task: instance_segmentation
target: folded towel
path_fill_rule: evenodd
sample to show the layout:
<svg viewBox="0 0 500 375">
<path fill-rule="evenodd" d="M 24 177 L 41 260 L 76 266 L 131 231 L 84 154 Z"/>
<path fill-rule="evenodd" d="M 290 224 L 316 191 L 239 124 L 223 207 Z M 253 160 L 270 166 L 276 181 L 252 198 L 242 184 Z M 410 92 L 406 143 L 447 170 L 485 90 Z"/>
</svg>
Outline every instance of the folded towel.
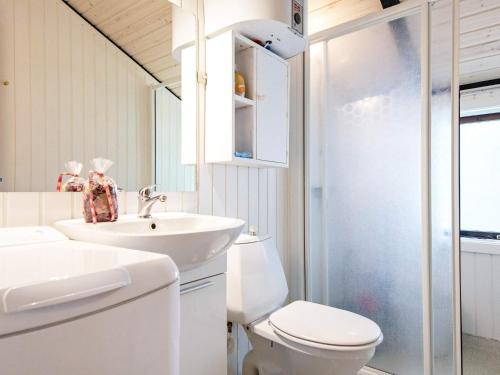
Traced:
<svg viewBox="0 0 500 375">
<path fill-rule="evenodd" d="M 238 152 L 238 151 L 233 154 L 237 157 L 244 158 L 252 158 L 252 152 L 246 151 L 242 151 Z"/>
</svg>

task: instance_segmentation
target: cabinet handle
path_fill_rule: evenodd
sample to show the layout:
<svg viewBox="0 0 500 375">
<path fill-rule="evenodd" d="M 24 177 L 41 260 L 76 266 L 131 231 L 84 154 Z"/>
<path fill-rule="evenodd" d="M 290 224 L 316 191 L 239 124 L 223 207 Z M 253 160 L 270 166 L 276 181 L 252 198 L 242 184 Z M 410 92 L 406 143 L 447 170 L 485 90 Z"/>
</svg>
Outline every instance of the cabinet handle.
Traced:
<svg viewBox="0 0 500 375">
<path fill-rule="evenodd" d="M 215 284 L 214 283 L 213 281 L 209 281 L 196 285 L 184 288 L 180 290 L 180 295 L 188 294 L 189 293 L 206 288 L 211 286 Z"/>
</svg>

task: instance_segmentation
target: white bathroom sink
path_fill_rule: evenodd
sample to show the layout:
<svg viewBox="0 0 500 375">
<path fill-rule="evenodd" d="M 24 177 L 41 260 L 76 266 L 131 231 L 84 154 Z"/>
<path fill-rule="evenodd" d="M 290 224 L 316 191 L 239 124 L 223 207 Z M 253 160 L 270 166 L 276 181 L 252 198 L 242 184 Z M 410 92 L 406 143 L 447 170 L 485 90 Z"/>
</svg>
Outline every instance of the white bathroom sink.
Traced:
<svg viewBox="0 0 500 375">
<path fill-rule="evenodd" d="M 177 265 L 181 272 L 195 268 L 224 254 L 236 239 L 244 226 L 244 221 L 238 219 L 182 213 L 156 213 L 153 218 L 146 219 L 140 218 L 135 215 L 121 215 L 117 222 L 112 222 L 92 224 L 85 223 L 83 219 L 57 221 L 55 227 L 72 239 L 153 252 L 169 255 Z"/>
</svg>

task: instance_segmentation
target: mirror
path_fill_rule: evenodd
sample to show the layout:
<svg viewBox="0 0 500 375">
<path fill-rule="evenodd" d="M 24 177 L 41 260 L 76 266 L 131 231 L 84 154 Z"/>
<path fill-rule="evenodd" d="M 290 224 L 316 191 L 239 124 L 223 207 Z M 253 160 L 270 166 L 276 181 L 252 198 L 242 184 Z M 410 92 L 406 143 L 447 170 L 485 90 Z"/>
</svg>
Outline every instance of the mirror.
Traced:
<svg viewBox="0 0 500 375">
<path fill-rule="evenodd" d="M 194 165 L 190 165 L 184 164 L 182 155 L 183 147 L 186 147 L 186 139 L 183 143 L 183 137 L 189 136 L 195 138 L 196 134 L 190 135 L 186 135 L 182 128 L 181 117 L 181 101 L 168 90 L 164 87 L 154 87 L 155 129 L 155 171 L 157 190 L 162 191 L 191 191 L 195 190 L 196 182 L 196 169 Z"/>
<path fill-rule="evenodd" d="M 18 3 L 14 0 L 7 0 L 0 4 L 0 118 L 0 191 L 34 192 L 55 191 L 60 174 L 66 172 L 64 163 L 75 160 L 83 164 L 80 176 L 86 179 L 93 158 L 100 157 L 112 160 L 114 165 L 105 173 L 115 180 L 119 188 L 128 191 L 136 191 L 145 185 L 158 184 L 161 191 L 194 191 L 196 187 L 196 166 L 182 164 L 182 142 L 193 144 L 185 136 L 196 138 L 196 134 L 183 134 L 181 123 L 181 64 L 171 56 L 172 4 L 164 0 L 155 0 L 141 3 L 104 0 L 93 2 L 74 0 L 50 0 Z"/>
</svg>

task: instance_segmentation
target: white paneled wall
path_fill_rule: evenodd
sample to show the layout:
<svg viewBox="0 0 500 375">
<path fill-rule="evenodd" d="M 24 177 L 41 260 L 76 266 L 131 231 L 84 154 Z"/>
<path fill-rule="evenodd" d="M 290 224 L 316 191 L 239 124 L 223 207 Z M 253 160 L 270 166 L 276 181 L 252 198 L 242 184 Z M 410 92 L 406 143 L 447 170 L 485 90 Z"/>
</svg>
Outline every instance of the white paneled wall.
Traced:
<svg viewBox="0 0 500 375">
<path fill-rule="evenodd" d="M 462 332 L 486 338 L 500 340 L 500 245 L 493 241 L 482 241 L 466 239 L 462 239 L 461 263 L 462 315 Z"/>
<path fill-rule="evenodd" d="M 8 81 L 8 85 L 0 85 L 0 177 L 4 178 L 0 185 L 0 191 L 54 191 L 58 174 L 66 161 L 75 159 L 84 163 L 85 169 L 89 168 L 88 161 L 98 155 L 116 161 L 109 174 L 116 179 L 119 186 L 134 191 L 140 186 L 151 182 L 152 162 L 151 98 L 149 86 L 157 82 L 122 52 L 82 19 L 60 0 L 0 0 L 0 82 Z"/>
</svg>

